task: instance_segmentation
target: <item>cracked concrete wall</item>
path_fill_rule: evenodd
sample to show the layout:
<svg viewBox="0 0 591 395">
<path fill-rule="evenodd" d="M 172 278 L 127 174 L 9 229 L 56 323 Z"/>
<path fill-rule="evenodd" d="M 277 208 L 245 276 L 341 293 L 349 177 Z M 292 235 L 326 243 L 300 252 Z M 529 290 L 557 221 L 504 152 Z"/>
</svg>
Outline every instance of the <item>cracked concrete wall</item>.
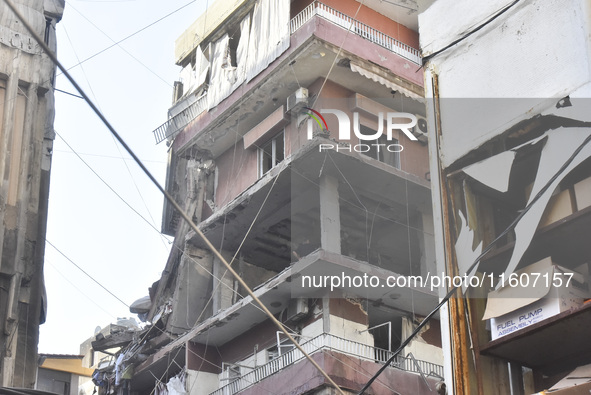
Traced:
<svg viewBox="0 0 591 395">
<path fill-rule="evenodd" d="M 45 320 L 45 296 L 42 271 L 52 149 L 54 134 L 53 128 L 54 106 L 52 87 L 56 69 L 40 47 L 3 2 L 0 6 L 0 227 L 0 280 L 2 299 L 0 306 L 0 386 L 34 387 L 36 377 L 39 324 Z M 63 9 L 63 1 L 55 1 L 46 11 L 44 1 L 40 0 L 19 1 L 16 6 L 26 18 L 38 35 L 46 38 L 46 43 L 55 51 L 55 25 L 60 20 Z"/>
<path fill-rule="evenodd" d="M 212 253 L 206 250 L 192 246 L 187 242 L 177 272 L 176 287 L 173 296 L 173 310 L 167 324 L 172 333 L 181 333 L 194 327 L 196 323 L 205 319 L 212 315 L 212 307 L 210 298 L 212 291 L 212 279 L 211 275 L 213 268 L 213 257 Z"/>
</svg>

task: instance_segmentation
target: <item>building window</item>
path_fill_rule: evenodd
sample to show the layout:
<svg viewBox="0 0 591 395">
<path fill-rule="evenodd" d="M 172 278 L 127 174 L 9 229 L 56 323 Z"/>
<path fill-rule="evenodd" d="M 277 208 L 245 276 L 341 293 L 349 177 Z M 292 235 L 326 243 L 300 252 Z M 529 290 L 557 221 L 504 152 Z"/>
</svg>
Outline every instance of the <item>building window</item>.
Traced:
<svg viewBox="0 0 591 395">
<path fill-rule="evenodd" d="M 49 45 L 51 29 L 52 25 L 52 21 L 50 18 L 46 18 L 46 22 L 44 34 L 44 40 L 45 44 Z"/>
<path fill-rule="evenodd" d="M 259 178 L 281 162 L 284 158 L 285 153 L 284 150 L 284 133 L 283 131 L 261 146 L 260 146 L 258 150 Z"/>
<path fill-rule="evenodd" d="M 398 140 L 394 138 L 392 140 L 388 140 L 386 136 L 382 134 L 377 141 L 367 141 L 363 143 L 369 146 L 369 149 L 363 152 L 362 153 L 372 158 L 396 168 L 401 169 L 400 158 L 400 153 L 401 147 Z M 365 135 L 375 135 L 376 131 L 364 125 L 360 125 L 360 132 Z"/>
<path fill-rule="evenodd" d="M 294 344 L 289 341 L 289 339 L 282 339 L 280 344 L 274 346 L 267 349 L 267 354 L 268 362 L 279 357 L 284 354 L 289 352 L 295 348 Z"/>
</svg>

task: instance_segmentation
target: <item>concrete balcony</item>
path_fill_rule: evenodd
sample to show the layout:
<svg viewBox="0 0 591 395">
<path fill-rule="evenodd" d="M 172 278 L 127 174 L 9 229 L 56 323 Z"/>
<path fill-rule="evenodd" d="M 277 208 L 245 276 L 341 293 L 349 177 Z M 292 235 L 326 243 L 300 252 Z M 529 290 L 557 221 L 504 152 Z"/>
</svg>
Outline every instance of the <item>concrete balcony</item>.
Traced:
<svg viewBox="0 0 591 395">
<path fill-rule="evenodd" d="M 422 85 L 421 76 L 415 72 L 421 64 L 420 51 L 389 36 L 343 13 L 320 2 L 315 1 L 291 19 L 290 24 L 291 43 L 290 48 L 257 77 L 252 81 L 245 84 L 247 89 L 241 91 L 246 92 L 252 89 L 262 81 L 278 63 L 289 57 L 301 47 L 306 50 L 309 37 L 315 36 L 333 45 L 337 48 L 342 47 L 342 51 L 347 51 L 378 64 L 384 61 L 385 56 L 373 50 L 362 42 L 368 42 L 379 47 L 387 53 L 396 55 L 399 59 L 384 66 L 389 69 L 396 68 L 396 73 L 415 84 Z M 168 113 L 175 114 L 152 132 L 157 144 L 165 140 L 171 141 L 176 135 L 202 114 L 207 112 L 207 94 L 197 98 L 187 98 L 176 103 Z M 217 106 L 225 109 L 237 102 L 239 98 L 232 95 Z M 316 69 L 313 75 L 317 76 L 326 75 L 330 67 Z M 329 26 L 321 26 L 319 20 L 330 22 Z M 346 41 L 342 41 L 346 34 L 352 35 Z M 301 85 L 305 83 L 304 79 L 300 81 Z"/>
<path fill-rule="evenodd" d="M 323 350 L 335 352 L 378 364 L 384 364 L 391 358 L 393 352 L 324 333 L 310 340 L 300 343 L 306 352 L 311 355 Z M 231 395 L 239 393 L 250 388 L 257 394 L 257 384 L 265 379 L 290 367 L 304 359 L 303 353 L 296 348 L 282 354 L 276 358 L 227 384 L 209 395 Z M 410 355 L 406 357 L 399 356 L 390 364 L 391 368 L 411 373 L 416 379 L 420 376 L 427 390 L 432 384 L 427 378 L 443 379 L 443 366 L 415 359 Z M 407 381 L 412 381 L 410 374 Z"/>
<path fill-rule="evenodd" d="M 421 65 L 421 58 L 420 51 L 393 38 L 361 22 L 350 17 L 343 13 L 320 2 L 315 1 L 293 18 L 290 22 L 290 31 L 292 35 L 303 25 L 314 17 L 318 16 L 349 31 L 349 33 L 355 34 L 367 40 L 391 51 L 411 61 L 417 65 Z"/>
</svg>

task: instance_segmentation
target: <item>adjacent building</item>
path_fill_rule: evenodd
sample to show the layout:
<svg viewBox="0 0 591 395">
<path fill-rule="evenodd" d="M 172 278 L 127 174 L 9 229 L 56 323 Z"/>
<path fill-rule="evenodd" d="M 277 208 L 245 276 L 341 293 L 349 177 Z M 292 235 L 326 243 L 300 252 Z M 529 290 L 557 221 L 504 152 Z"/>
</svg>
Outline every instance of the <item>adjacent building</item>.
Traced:
<svg viewBox="0 0 591 395">
<path fill-rule="evenodd" d="M 347 1 L 266 1 L 238 0 L 215 2 L 175 43 L 176 62 L 183 67 L 167 122 L 154 131 L 157 142 L 166 141 L 170 148 L 166 188 L 277 318 L 284 323 L 304 347 L 344 391 L 358 391 L 437 302 L 436 292 L 420 282 L 435 270 L 434 241 L 421 60 L 418 49 L 417 12 L 414 2 Z M 123 346 L 116 359 L 121 372 L 134 368 L 132 377 L 119 382 L 139 394 L 180 386 L 190 394 L 278 393 L 332 393 L 327 381 L 283 336 L 194 232 L 190 230 L 170 204 L 165 203 L 162 228 L 176 239 L 161 278 L 150 287 L 150 294 L 131 307 L 151 324 Z M 370 388 L 373 393 L 433 393 L 443 378 L 439 322 L 435 319 Z M 113 335 L 92 343 L 97 352 L 118 342 Z M 330 275 L 343 279 L 341 285 L 317 283 Z M 365 286 L 357 281 L 367 276 L 381 283 Z M 384 287 L 388 278 L 398 279 L 397 286 Z"/>
<path fill-rule="evenodd" d="M 421 48 L 425 67 L 425 87 L 427 100 L 434 216 L 442 221 L 435 226 L 438 271 L 453 275 L 471 274 L 486 279 L 481 286 L 467 290 L 466 297 L 453 298 L 440 314 L 448 390 L 450 394 L 529 394 L 562 387 L 560 394 L 588 393 L 590 376 L 582 368 L 569 379 L 558 382 L 576 368 L 591 364 L 591 344 L 588 333 L 591 316 L 588 275 L 591 181 L 591 130 L 590 1 L 531 0 L 482 2 L 437 0 L 427 2 L 419 18 Z"/>
<path fill-rule="evenodd" d="M 46 354 L 39 354 L 39 366 L 37 372 L 37 379 L 35 389 L 61 395 L 81 395 L 79 391 L 79 387 L 84 386 L 85 383 L 90 382 L 91 377 L 94 370 L 84 366 L 83 359 L 84 355 Z"/>
<path fill-rule="evenodd" d="M 23 25 L 2 1 L 0 8 L 0 258 L 0 386 L 34 388 L 37 371 L 37 349 L 39 325 L 45 321 L 46 305 L 43 276 L 43 261 L 52 150 L 54 109 L 53 90 L 55 67 Z M 18 6 L 40 37 L 44 37 L 47 44 L 55 50 L 55 25 L 61 18 L 64 5 L 64 0 L 30 0 L 18 2 Z"/>
</svg>

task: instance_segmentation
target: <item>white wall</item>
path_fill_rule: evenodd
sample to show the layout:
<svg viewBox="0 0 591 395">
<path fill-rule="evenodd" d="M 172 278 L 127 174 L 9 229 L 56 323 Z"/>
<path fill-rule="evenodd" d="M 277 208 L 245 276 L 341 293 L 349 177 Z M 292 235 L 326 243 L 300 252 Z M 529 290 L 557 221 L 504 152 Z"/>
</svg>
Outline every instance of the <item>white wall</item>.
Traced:
<svg viewBox="0 0 591 395">
<path fill-rule="evenodd" d="M 441 153 L 442 165 L 447 167 L 472 149 L 481 145 L 520 120 L 529 118 L 547 108 L 554 106 L 557 98 L 564 97 L 590 81 L 588 13 L 586 0 L 522 0 L 500 17 L 476 33 L 432 59 L 430 65 L 434 73 L 439 74 L 439 91 L 441 99 L 442 131 Z M 500 0 L 483 2 L 477 6 L 470 0 L 438 0 L 420 16 L 420 34 L 422 47 L 427 49 L 426 53 L 437 51 L 455 39 L 481 24 L 509 2 Z M 502 100 L 448 100 L 461 98 L 480 99 L 494 98 Z M 529 99 L 518 101 L 511 98 Z"/>
<path fill-rule="evenodd" d="M 190 395 L 207 395 L 212 392 L 219 388 L 219 384 L 218 375 L 214 373 L 210 373 L 191 370 L 187 369 L 186 385 L 187 393 Z"/>
<path fill-rule="evenodd" d="M 330 334 L 339 337 L 352 341 L 368 345 L 374 347 L 374 339 L 372 334 L 368 330 L 368 325 L 357 323 L 343 318 L 332 315 L 330 315 Z"/>
</svg>

